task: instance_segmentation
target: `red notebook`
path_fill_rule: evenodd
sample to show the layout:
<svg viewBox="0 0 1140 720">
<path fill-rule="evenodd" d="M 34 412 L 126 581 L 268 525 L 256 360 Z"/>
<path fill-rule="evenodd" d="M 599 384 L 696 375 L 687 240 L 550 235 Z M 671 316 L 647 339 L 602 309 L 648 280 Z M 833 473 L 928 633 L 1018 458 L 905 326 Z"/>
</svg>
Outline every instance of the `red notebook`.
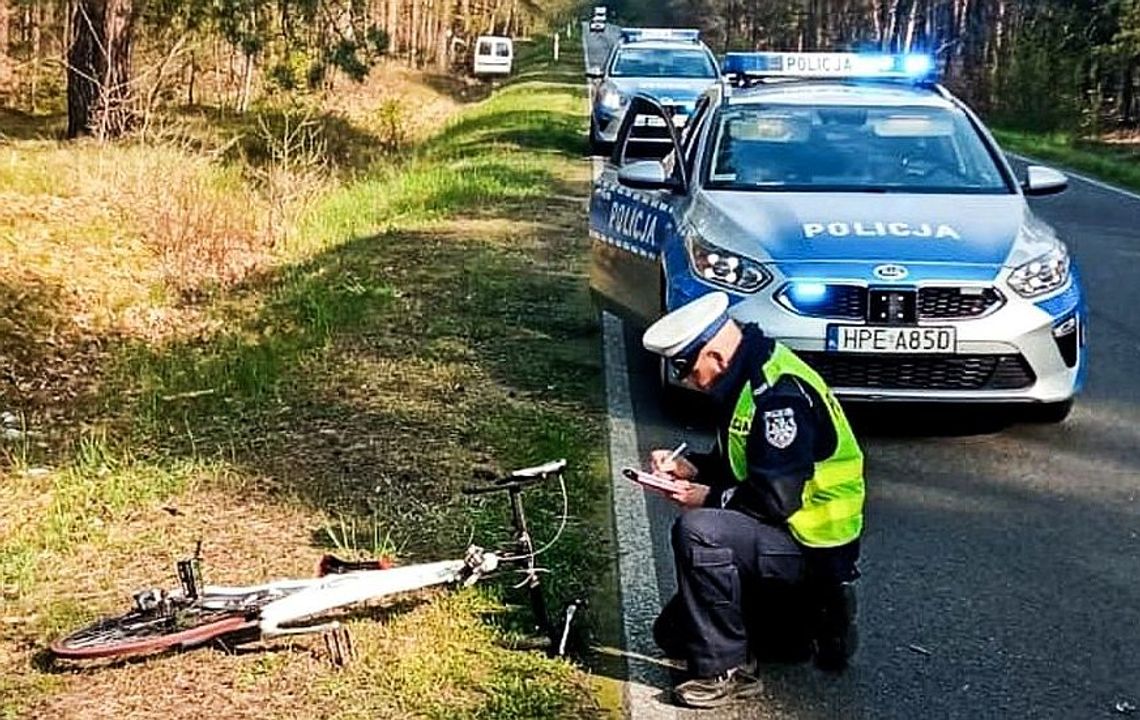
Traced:
<svg viewBox="0 0 1140 720">
<path fill-rule="evenodd" d="M 656 491 L 670 494 L 678 491 L 680 487 L 675 481 L 648 473 L 642 471 L 631 467 L 626 467 L 622 469 L 622 474 L 628 479 Z"/>
</svg>

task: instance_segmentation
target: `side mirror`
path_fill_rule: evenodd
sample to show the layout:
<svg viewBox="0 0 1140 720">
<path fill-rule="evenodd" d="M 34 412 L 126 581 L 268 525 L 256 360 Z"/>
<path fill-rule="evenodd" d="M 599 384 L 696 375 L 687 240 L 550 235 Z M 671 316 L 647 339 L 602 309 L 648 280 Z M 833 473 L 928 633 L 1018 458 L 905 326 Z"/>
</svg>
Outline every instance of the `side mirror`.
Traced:
<svg viewBox="0 0 1140 720">
<path fill-rule="evenodd" d="M 1023 190 L 1027 196 L 1045 196 L 1060 193 L 1068 187 L 1068 179 L 1066 175 L 1050 168 L 1036 165 L 1029 165 L 1026 172 L 1026 179 L 1022 186 Z"/>
<path fill-rule="evenodd" d="M 592 66 L 587 69 L 586 73 L 586 77 L 590 79 L 602 79 L 604 75 L 602 68 L 598 66 Z"/>
<path fill-rule="evenodd" d="M 619 183 L 630 188 L 652 190 L 677 190 L 680 186 L 679 182 L 667 173 L 662 162 L 654 160 L 643 160 L 631 162 L 621 167 L 618 172 L 618 179 Z"/>
</svg>

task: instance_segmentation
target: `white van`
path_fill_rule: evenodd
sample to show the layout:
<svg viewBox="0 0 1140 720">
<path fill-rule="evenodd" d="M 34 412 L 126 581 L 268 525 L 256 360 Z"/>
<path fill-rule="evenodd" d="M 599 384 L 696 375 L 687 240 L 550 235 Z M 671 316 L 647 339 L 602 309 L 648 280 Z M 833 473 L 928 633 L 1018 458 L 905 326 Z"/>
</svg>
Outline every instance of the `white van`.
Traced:
<svg viewBox="0 0 1140 720">
<path fill-rule="evenodd" d="M 508 75 L 512 72 L 513 54 L 513 42 L 510 38 L 498 36 L 480 36 L 476 40 L 473 71 L 476 76 L 487 75 Z"/>
</svg>

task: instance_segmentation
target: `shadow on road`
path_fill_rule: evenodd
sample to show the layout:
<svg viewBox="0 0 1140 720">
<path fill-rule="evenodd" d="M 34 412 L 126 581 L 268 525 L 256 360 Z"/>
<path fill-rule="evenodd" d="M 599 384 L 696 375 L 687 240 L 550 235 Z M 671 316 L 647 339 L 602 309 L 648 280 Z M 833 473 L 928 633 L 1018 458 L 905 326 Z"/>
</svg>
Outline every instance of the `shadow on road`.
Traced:
<svg viewBox="0 0 1140 720">
<path fill-rule="evenodd" d="M 948 404 L 882 404 L 847 402 L 844 406 L 858 438 L 893 438 L 960 437 L 995 434 L 1009 428 L 1017 419 L 1016 411 L 1009 408 L 987 406 Z"/>
</svg>

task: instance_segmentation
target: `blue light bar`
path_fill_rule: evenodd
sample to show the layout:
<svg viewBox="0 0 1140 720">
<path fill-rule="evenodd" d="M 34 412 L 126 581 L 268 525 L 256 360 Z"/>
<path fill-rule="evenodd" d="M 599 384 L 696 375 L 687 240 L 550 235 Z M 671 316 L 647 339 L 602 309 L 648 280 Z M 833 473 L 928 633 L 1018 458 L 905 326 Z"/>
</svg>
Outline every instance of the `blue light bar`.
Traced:
<svg viewBox="0 0 1140 720">
<path fill-rule="evenodd" d="M 723 64 L 724 74 L 753 77 L 896 79 L 902 80 L 923 81 L 931 80 L 935 70 L 935 63 L 931 57 L 921 54 L 805 53 L 781 53 L 765 52 L 751 53 L 734 52 L 726 54 Z"/>
<path fill-rule="evenodd" d="M 809 305 L 817 303 L 825 299 L 828 293 L 828 287 L 826 284 L 817 282 L 795 282 L 788 287 L 788 296 L 798 305 Z"/>
<path fill-rule="evenodd" d="M 622 28 L 621 33 L 622 42 L 633 42 L 655 40 L 666 40 L 695 42 L 699 41 L 700 33 L 699 29 L 679 28 Z"/>
</svg>

